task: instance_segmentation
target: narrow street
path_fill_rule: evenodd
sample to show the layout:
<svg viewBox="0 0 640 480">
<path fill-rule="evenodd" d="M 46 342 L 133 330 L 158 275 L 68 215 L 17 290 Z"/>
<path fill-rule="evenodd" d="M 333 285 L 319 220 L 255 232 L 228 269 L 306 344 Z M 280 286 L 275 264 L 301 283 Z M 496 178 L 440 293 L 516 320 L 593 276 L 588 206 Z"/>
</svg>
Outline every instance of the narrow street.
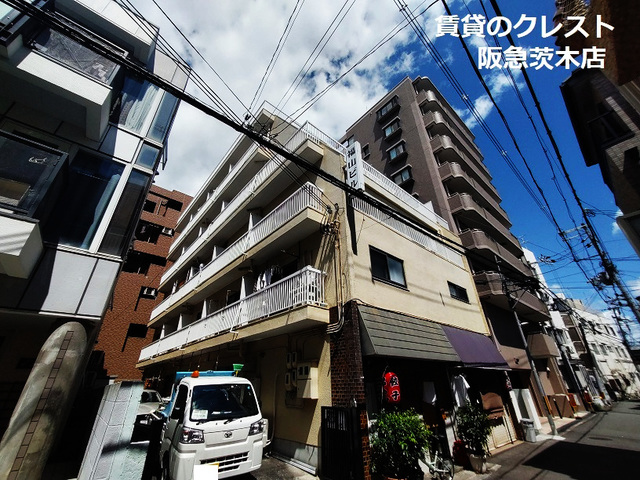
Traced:
<svg viewBox="0 0 640 480">
<path fill-rule="evenodd" d="M 526 443 L 491 457 L 489 461 L 498 467 L 486 479 L 515 479 L 519 480 L 536 479 L 554 480 L 567 479 L 594 479 L 637 478 L 638 467 L 636 463 L 640 457 L 640 402 L 618 402 L 610 412 L 602 412 L 586 417 L 581 421 L 571 426 L 557 437 L 542 443 Z"/>
</svg>

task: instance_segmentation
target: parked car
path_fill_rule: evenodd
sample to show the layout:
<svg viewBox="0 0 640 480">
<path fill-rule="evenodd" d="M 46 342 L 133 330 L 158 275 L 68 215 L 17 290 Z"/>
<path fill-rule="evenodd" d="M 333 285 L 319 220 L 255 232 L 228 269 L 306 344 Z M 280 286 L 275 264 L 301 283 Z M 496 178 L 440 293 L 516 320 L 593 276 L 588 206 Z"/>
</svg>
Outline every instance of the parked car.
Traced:
<svg viewBox="0 0 640 480">
<path fill-rule="evenodd" d="M 160 413 L 166 404 L 159 393 L 155 390 L 145 389 L 142 393 L 140 403 L 138 409 L 133 432 L 133 441 L 149 440 L 150 428 L 153 422 L 163 420 L 162 414 Z"/>
</svg>

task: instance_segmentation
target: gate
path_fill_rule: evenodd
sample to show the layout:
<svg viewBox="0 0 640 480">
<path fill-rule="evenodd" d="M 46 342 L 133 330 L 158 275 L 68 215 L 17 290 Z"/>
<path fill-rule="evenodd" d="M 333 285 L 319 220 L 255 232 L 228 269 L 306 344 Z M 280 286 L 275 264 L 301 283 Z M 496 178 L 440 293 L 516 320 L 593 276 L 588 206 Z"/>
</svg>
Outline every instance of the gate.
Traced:
<svg viewBox="0 0 640 480">
<path fill-rule="evenodd" d="M 330 407 L 322 406 L 321 433 L 322 437 L 321 466 L 321 477 L 326 480 L 363 480 L 364 477 L 359 413 L 357 408 L 353 407 L 348 408 L 342 407 Z"/>
</svg>

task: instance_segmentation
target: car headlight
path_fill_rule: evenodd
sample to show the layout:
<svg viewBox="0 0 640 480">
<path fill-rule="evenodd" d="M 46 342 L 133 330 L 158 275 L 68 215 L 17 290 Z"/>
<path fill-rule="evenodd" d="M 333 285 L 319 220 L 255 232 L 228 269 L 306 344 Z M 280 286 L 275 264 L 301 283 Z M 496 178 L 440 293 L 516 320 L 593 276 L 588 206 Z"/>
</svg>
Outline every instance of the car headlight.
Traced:
<svg viewBox="0 0 640 480">
<path fill-rule="evenodd" d="M 258 434 L 263 433 L 264 429 L 264 421 L 262 420 L 258 420 L 260 421 L 255 422 L 250 426 L 249 435 L 254 435 Z"/>
<path fill-rule="evenodd" d="M 190 427 L 183 427 L 181 432 L 180 443 L 187 444 L 204 443 L 204 434 L 203 430 L 188 428 Z"/>
</svg>

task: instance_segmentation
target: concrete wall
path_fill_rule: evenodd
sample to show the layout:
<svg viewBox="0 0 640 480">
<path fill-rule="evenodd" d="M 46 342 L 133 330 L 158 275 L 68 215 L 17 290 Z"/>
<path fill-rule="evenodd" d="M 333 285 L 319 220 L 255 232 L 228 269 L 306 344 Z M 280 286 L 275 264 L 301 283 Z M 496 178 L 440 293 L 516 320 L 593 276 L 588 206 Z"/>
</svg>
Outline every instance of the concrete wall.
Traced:
<svg viewBox="0 0 640 480">
<path fill-rule="evenodd" d="M 78 480 L 126 479 L 132 479 L 141 477 L 147 450 L 129 447 L 135 419 L 143 387 L 142 382 L 123 382 L 106 386 L 100 407 L 78 476 Z"/>
</svg>

